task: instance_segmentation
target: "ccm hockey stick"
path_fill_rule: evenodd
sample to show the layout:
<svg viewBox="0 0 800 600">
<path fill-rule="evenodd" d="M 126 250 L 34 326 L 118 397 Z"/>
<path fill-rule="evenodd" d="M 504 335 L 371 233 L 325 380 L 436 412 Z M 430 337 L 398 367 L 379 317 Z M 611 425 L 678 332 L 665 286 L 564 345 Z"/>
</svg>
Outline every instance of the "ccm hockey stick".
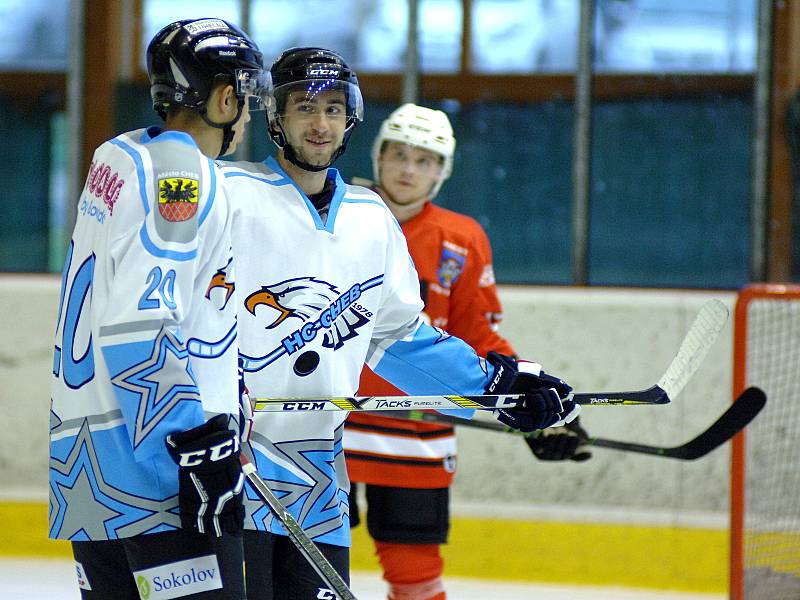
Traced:
<svg viewBox="0 0 800 600">
<path fill-rule="evenodd" d="M 713 299 L 703 305 L 682 343 L 678 352 L 657 384 L 647 389 L 638 391 L 573 393 L 569 398 L 578 404 L 599 405 L 649 405 L 666 404 L 676 397 L 697 370 L 728 319 L 728 309 L 721 301 Z M 490 410 L 516 407 L 522 394 L 501 394 L 497 395 L 396 396 L 262 398 L 253 398 L 255 411 L 384 411 L 410 409 L 477 409 Z"/>
<path fill-rule="evenodd" d="M 675 447 L 661 447 L 594 437 L 587 438 L 582 444 L 618 450 L 684 460 L 693 460 L 703 457 L 730 439 L 750 423 L 766 404 L 766 396 L 763 391 L 756 387 L 752 387 L 745 390 L 715 422 L 699 435 L 686 443 Z M 397 416 L 416 421 L 420 421 L 447 424 L 515 434 L 526 437 L 535 437 L 539 432 L 524 433 L 505 426 L 498 422 L 468 420 L 441 414 L 419 411 L 399 411 L 386 416 Z"/>
<path fill-rule="evenodd" d="M 254 488 L 261 499 L 270 509 L 287 531 L 290 538 L 300 552 L 316 572 L 327 587 L 341 600 L 357 600 L 346 583 L 290 513 L 268 487 L 266 483 L 258 474 L 254 465 L 242 454 L 240 458 L 243 472 Z"/>
</svg>

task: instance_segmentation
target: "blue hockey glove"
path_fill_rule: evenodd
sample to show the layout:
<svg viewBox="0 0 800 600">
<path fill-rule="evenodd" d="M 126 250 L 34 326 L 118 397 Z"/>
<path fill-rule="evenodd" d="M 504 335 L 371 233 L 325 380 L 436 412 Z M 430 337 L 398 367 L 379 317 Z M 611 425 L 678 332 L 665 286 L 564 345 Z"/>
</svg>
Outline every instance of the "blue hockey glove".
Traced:
<svg viewBox="0 0 800 600">
<path fill-rule="evenodd" d="M 212 532 L 219 537 L 223 530 L 234 534 L 243 530 L 244 512 L 242 501 L 244 477 L 239 459 L 240 453 L 240 442 L 238 434 L 228 428 L 228 415 L 221 414 L 214 417 L 196 428 L 168 435 L 165 442 L 169 453 L 179 468 L 179 503 L 181 526 L 185 529 L 193 529 L 203 533 Z"/>
<path fill-rule="evenodd" d="M 592 457 L 591 453 L 585 450 L 584 441 L 588 439 L 588 434 L 579 423 L 581 419 L 577 418 L 563 427 L 553 427 L 539 431 L 524 440 L 537 459 L 545 461 L 554 461 L 569 460 L 577 462 L 582 462 Z"/>
<path fill-rule="evenodd" d="M 486 388 L 486 394 L 525 394 L 516 408 L 497 409 L 494 415 L 506 425 L 524 432 L 528 432 L 553 426 L 560 426 L 575 419 L 580 411 L 580 406 L 566 399 L 573 389 L 562 380 L 545 374 L 537 363 L 525 361 L 516 361 L 511 357 L 489 351 L 486 361 L 495 368 L 490 382 Z"/>
</svg>

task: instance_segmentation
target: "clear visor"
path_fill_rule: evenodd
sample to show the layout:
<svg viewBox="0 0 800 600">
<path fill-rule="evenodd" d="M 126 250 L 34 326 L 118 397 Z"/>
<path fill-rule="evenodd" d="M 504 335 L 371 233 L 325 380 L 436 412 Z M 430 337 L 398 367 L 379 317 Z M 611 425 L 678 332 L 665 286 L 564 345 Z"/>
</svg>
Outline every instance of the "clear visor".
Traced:
<svg viewBox="0 0 800 600">
<path fill-rule="evenodd" d="M 274 93 L 276 104 L 270 115 L 283 117 L 288 115 L 309 116 L 325 115 L 330 118 L 338 117 L 363 121 L 364 107 L 363 100 L 359 87 L 353 83 L 332 78 L 330 79 L 311 79 L 296 81 L 276 87 Z"/>
<path fill-rule="evenodd" d="M 250 112 L 270 109 L 274 104 L 274 100 L 272 82 L 270 72 L 257 69 L 236 69 L 236 80 L 237 94 L 246 98 L 248 102 Z"/>
</svg>

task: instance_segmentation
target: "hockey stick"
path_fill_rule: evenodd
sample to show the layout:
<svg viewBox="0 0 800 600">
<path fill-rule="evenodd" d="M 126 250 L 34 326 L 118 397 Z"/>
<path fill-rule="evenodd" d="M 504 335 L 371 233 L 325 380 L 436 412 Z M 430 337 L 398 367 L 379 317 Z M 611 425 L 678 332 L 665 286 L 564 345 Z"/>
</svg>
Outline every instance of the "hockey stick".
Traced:
<svg viewBox="0 0 800 600">
<path fill-rule="evenodd" d="M 752 387 L 745 390 L 713 424 L 696 437 L 682 445 L 674 447 L 660 447 L 595 437 L 586 438 L 581 444 L 683 460 L 693 460 L 703 457 L 730 439 L 750 423 L 766 404 L 766 396 L 763 391 L 756 387 Z M 418 411 L 397 411 L 396 416 L 416 421 L 447 424 L 515 434 L 526 437 L 536 436 L 538 432 L 524 433 L 505 426 L 498 422 L 468 420 L 441 414 Z"/>
<path fill-rule="evenodd" d="M 666 404 L 676 397 L 699 367 L 728 319 L 728 309 L 720 300 L 712 299 L 704 304 L 682 342 L 678 352 L 657 384 L 647 389 L 638 391 L 574 393 L 569 398 L 578 404 L 603 405 L 619 405 Z M 358 411 L 382 411 L 410 409 L 476 409 L 491 410 L 499 408 L 515 408 L 522 394 L 502 394 L 498 395 L 397 396 L 265 398 L 254 398 L 254 411 L 328 411 L 335 410 Z"/>
<path fill-rule="evenodd" d="M 240 458 L 243 472 L 252 485 L 263 502 L 267 504 L 270 509 L 284 527 L 293 543 L 319 576 L 325 585 L 341 600 L 357 600 L 346 583 L 297 522 L 291 514 L 269 488 L 266 483 L 258 474 L 254 465 L 242 454 Z"/>
</svg>

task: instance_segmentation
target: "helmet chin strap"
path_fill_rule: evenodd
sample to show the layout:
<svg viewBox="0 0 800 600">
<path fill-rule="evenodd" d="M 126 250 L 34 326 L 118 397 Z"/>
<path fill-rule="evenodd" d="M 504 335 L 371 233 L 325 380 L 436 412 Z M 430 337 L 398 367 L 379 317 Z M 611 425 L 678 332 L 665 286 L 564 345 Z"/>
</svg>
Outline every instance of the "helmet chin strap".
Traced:
<svg viewBox="0 0 800 600">
<path fill-rule="evenodd" d="M 201 117 L 205 123 L 212 127 L 223 130 L 223 136 L 221 148 L 217 158 L 225 156 L 234 136 L 233 126 L 238 122 L 242 115 L 245 99 L 238 96 L 237 111 L 236 116 L 231 120 L 225 123 L 216 123 L 210 120 L 206 112 L 205 106 L 199 112 Z"/>
<path fill-rule="evenodd" d="M 292 146 L 287 143 L 282 147 L 284 158 L 288 161 L 303 170 L 310 172 L 319 172 L 328 169 L 339 155 L 339 151 L 341 148 L 331 156 L 331 158 L 325 165 L 313 165 L 304 161 L 298 157 Z"/>
</svg>

